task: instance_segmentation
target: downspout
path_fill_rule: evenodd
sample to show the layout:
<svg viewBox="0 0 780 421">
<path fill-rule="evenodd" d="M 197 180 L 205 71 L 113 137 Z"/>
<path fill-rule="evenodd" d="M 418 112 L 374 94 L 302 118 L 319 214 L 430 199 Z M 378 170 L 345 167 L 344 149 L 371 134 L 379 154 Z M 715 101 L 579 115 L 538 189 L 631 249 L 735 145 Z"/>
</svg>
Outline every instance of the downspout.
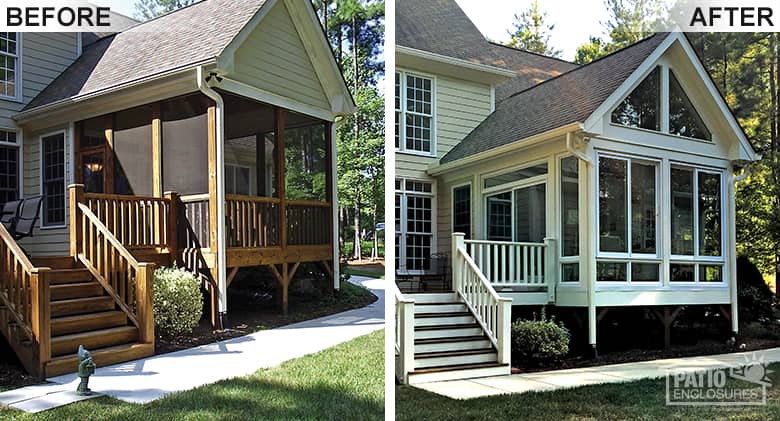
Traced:
<svg viewBox="0 0 780 421">
<path fill-rule="evenodd" d="M 597 322 L 595 292 L 596 284 L 596 275 L 595 270 L 596 266 L 595 255 L 597 244 L 595 240 L 597 234 L 589 228 L 587 230 L 588 235 L 584 237 L 586 247 L 580 247 L 580 262 L 583 263 L 582 254 L 584 252 L 588 270 L 587 283 L 588 328 L 589 342 L 593 350 L 594 355 L 597 355 L 597 345 L 596 336 Z M 590 170 L 593 165 L 593 159 L 584 152 L 577 149 L 574 144 L 575 139 L 574 132 L 568 132 L 566 135 L 566 145 L 567 151 L 584 163 L 586 170 L 583 174 L 586 181 L 585 183 L 579 183 L 580 187 L 578 191 L 579 198 L 578 203 L 580 211 L 585 214 L 586 223 L 585 226 L 590 227 L 593 220 L 592 213 L 595 206 L 589 206 L 588 200 L 591 196 L 590 186 L 591 172 Z"/>
<path fill-rule="evenodd" d="M 729 201 L 729 239 L 730 237 L 729 251 L 734 254 L 730 259 L 730 267 L 729 271 L 732 331 L 734 335 L 738 334 L 739 329 L 738 318 L 738 293 L 737 289 L 736 246 L 736 207 L 735 203 L 736 189 L 736 183 L 743 181 L 749 176 L 751 172 L 749 166 L 745 166 L 741 174 L 736 175 L 732 164 L 732 173 L 730 178 L 728 199 Z"/>
<path fill-rule="evenodd" d="M 221 96 L 205 82 L 203 66 L 199 65 L 196 72 L 197 88 L 205 95 L 214 101 L 216 105 L 216 152 L 217 170 L 216 179 L 217 213 L 217 261 L 218 307 L 220 328 L 226 327 L 227 301 L 226 266 L 225 223 L 224 159 L 224 102 Z"/>
</svg>

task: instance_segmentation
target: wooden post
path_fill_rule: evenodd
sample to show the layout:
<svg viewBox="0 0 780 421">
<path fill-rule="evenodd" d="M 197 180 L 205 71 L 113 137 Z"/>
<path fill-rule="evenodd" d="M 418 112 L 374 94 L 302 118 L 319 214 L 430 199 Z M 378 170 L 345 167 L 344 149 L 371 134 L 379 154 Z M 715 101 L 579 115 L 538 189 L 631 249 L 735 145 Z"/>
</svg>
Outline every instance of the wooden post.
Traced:
<svg viewBox="0 0 780 421">
<path fill-rule="evenodd" d="M 79 252 L 79 248 L 82 243 L 82 219 L 77 205 L 84 202 L 84 184 L 73 184 L 68 187 L 69 191 L 69 214 L 70 222 L 69 226 L 70 230 L 70 255 L 75 259 Z"/>
<path fill-rule="evenodd" d="M 290 283 L 289 274 L 289 264 L 284 262 L 283 267 L 283 271 L 282 278 L 283 276 L 282 291 L 282 312 L 284 316 L 288 316 L 288 309 L 289 301 L 288 303 L 289 281 Z"/>
<path fill-rule="evenodd" d="M 113 124 L 113 114 L 106 116 L 104 134 L 106 143 L 105 144 L 105 173 L 103 191 L 109 194 L 113 194 L 115 185 L 115 156 L 114 147 Z"/>
<path fill-rule="evenodd" d="M 179 195 L 175 192 L 165 192 L 165 198 L 168 199 L 169 204 L 167 220 L 167 233 L 166 233 L 168 249 L 170 254 L 172 263 L 178 264 L 179 260 L 178 255 L 178 223 L 179 201 Z"/>
<path fill-rule="evenodd" d="M 217 224 L 225 222 L 223 221 L 218 221 L 218 206 L 225 206 L 225 203 L 219 204 L 217 198 L 217 167 L 216 108 L 214 105 L 208 107 L 208 175 L 209 197 L 209 247 L 211 252 L 214 256 L 214 265 L 211 271 L 213 280 L 213 286 L 211 289 L 211 318 L 212 326 L 216 328 L 220 327 L 219 312 L 219 269 L 218 271 L 219 260 L 218 255 L 219 251 L 218 242 L 226 239 L 219 239 Z"/>
<path fill-rule="evenodd" d="M 136 275 L 136 308 L 137 318 L 139 325 L 139 342 L 154 345 L 155 340 L 154 327 L 153 300 L 153 287 L 155 263 L 140 263 Z"/>
<path fill-rule="evenodd" d="M 74 160 L 74 179 L 75 183 L 79 184 L 83 184 L 83 168 L 80 143 L 83 130 L 83 122 L 77 122 L 74 126 L 74 135 L 73 144 L 74 154 L 73 152 Z"/>
<path fill-rule="evenodd" d="M 162 193 L 162 157 L 161 112 L 160 102 L 152 104 L 152 171 L 153 193 L 154 197 L 161 197 Z"/>
<path fill-rule="evenodd" d="M 51 322 L 50 307 L 49 268 L 36 268 L 32 271 L 30 280 L 31 296 L 31 321 L 33 333 L 37 344 L 37 355 L 36 366 L 39 373 L 34 373 L 41 377 L 45 377 L 45 365 L 51 358 L 51 331 L 50 326 Z"/>
</svg>

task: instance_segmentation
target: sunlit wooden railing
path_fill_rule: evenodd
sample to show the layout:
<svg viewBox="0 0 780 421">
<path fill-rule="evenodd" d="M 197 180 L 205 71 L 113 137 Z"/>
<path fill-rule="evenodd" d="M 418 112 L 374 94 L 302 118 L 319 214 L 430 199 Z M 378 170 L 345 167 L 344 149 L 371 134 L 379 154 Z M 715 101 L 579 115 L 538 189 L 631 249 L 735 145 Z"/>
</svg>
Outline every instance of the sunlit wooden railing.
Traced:
<svg viewBox="0 0 780 421">
<path fill-rule="evenodd" d="M 226 195 L 226 226 L 227 246 L 244 248 L 269 247 L 279 245 L 280 207 L 280 200 L 276 198 L 236 195 Z"/>
<path fill-rule="evenodd" d="M 395 358 L 396 378 L 402 383 L 407 383 L 408 377 L 408 373 L 414 370 L 414 309 L 415 303 L 414 299 L 404 297 L 395 283 L 391 283 L 394 290 L 395 304 L 395 346 L 396 360 Z"/>
<path fill-rule="evenodd" d="M 547 276 L 548 251 L 553 249 L 550 245 L 553 240 L 549 239 L 544 243 L 510 242 L 471 240 L 465 240 L 466 251 L 479 269 L 491 283 L 497 286 L 542 286 L 546 284 Z"/>
<path fill-rule="evenodd" d="M 28 341 L 33 344 L 31 350 L 34 354 L 26 356 L 20 355 L 28 369 L 35 375 L 42 375 L 44 364 L 51 359 L 50 331 L 50 306 L 49 268 L 35 268 L 25 254 L 4 226 L 0 223 L 0 304 L 9 320 L 0 320 L 0 327 L 9 343 L 16 348 Z"/>
<path fill-rule="evenodd" d="M 498 296 L 498 294 L 469 254 L 462 233 L 454 233 L 452 237 L 453 243 L 452 258 L 453 270 L 453 289 L 461 297 L 498 351 L 499 363 L 505 364 L 510 362 L 511 314 L 512 299 Z"/>
<path fill-rule="evenodd" d="M 311 201 L 285 201 L 288 242 L 289 245 L 322 245 L 330 243 L 330 233 L 331 209 L 330 204 L 325 202 Z"/>
<path fill-rule="evenodd" d="M 167 248 L 169 244 L 169 222 L 170 200 L 166 198 L 146 197 L 106 194 L 84 193 L 83 201 L 89 209 L 126 248 L 131 249 L 158 248 Z"/>
</svg>

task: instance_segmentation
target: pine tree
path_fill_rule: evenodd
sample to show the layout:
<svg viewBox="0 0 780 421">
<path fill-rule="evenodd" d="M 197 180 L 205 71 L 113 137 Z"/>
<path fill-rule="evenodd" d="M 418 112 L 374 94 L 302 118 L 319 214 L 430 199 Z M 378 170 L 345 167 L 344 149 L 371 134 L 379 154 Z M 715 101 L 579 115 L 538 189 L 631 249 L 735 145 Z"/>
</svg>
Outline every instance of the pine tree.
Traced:
<svg viewBox="0 0 780 421">
<path fill-rule="evenodd" d="M 526 10 L 519 14 L 514 15 L 513 30 L 508 32 L 511 38 L 507 45 L 528 51 L 549 56 L 558 57 L 561 55 L 561 51 L 550 46 L 549 41 L 554 25 L 546 25 L 547 13 L 540 11 L 539 7 L 538 0 L 534 0 L 533 4 Z"/>
</svg>

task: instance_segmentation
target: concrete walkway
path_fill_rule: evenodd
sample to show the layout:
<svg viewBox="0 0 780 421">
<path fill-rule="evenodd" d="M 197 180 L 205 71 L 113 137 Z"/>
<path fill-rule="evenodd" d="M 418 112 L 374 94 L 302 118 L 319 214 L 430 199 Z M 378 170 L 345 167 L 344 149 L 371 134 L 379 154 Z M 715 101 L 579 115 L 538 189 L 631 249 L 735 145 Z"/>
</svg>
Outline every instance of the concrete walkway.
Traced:
<svg viewBox="0 0 780 421">
<path fill-rule="evenodd" d="M 225 341 L 106 367 L 99 367 L 89 384 L 93 391 L 132 403 L 146 403 L 160 398 L 168 394 L 188 390 L 225 379 L 249 375 L 260 369 L 277 366 L 285 361 L 314 353 L 372 332 L 384 328 L 384 280 L 353 276 L 350 282 L 366 287 L 380 299 L 366 307 L 236 338 Z M 0 393 L 0 404 L 29 412 L 38 412 L 73 402 L 78 399 L 74 392 L 79 380 L 75 373 L 48 379 L 49 384 L 37 385 Z"/>
<path fill-rule="evenodd" d="M 670 373 L 685 373 L 702 371 L 708 369 L 744 366 L 755 358 L 766 363 L 780 362 L 780 347 L 760 351 L 706 356 L 669 359 L 610 365 L 594 367 L 492 377 L 426 383 L 414 385 L 419 388 L 454 399 L 467 399 L 506 394 L 518 394 L 527 392 L 548 391 L 598 384 L 628 382 L 651 378 L 661 378 Z"/>
</svg>

